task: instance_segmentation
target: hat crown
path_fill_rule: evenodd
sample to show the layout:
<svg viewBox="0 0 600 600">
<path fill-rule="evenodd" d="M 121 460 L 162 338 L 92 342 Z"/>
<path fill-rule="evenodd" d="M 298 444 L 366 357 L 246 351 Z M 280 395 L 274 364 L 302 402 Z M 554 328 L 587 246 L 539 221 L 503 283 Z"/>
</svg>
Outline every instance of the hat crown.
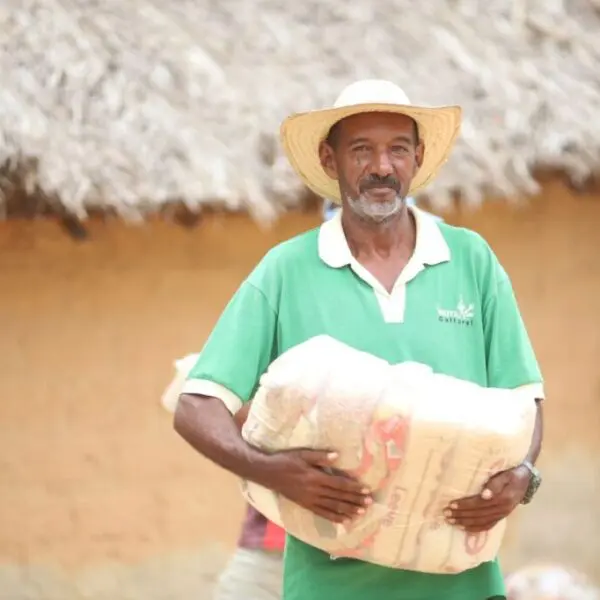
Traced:
<svg viewBox="0 0 600 600">
<path fill-rule="evenodd" d="M 381 104 L 404 105 L 411 105 L 410 100 L 402 89 L 394 83 L 384 80 L 361 80 L 351 84 L 344 88 L 334 103 L 334 108 L 338 108 L 363 104 Z"/>
</svg>

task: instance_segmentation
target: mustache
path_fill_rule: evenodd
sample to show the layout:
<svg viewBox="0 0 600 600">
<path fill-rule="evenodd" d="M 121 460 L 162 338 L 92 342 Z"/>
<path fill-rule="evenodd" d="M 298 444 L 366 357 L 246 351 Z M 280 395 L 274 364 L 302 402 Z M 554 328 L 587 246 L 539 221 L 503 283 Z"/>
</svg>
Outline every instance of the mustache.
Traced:
<svg viewBox="0 0 600 600">
<path fill-rule="evenodd" d="M 399 191 L 400 187 L 401 187 L 399 181 L 395 177 L 391 176 L 381 177 L 373 174 L 364 179 L 360 184 L 359 188 L 361 192 L 371 189 L 381 187 L 387 187 Z"/>
</svg>

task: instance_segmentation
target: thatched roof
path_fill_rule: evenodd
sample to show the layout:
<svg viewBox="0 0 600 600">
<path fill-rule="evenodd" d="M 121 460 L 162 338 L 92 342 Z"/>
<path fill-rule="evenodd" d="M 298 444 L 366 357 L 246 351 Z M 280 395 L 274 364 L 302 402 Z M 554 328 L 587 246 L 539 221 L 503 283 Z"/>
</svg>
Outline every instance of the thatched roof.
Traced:
<svg viewBox="0 0 600 600">
<path fill-rule="evenodd" d="M 360 77 L 380 77 L 398 82 L 415 102 L 463 104 L 466 113 L 462 135 L 452 158 L 428 192 L 435 202 L 444 203 L 450 191 L 461 191 L 469 202 L 478 202 L 485 187 L 506 195 L 537 190 L 531 174 L 533 166 L 562 168 L 578 182 L 600 168 L 600 0 L 438 0 L 430 3 L 407 0 L 373 0 L 369 2 L 250 0 L 4 0 L 0 9 L 1 44 L 0 49 L 0 160 L 3 190 L 18 179 L 82 217 L 88 207 L 114 208 L 124 216 L 134 216 L 173 201 L 251 210 L 257 217 L 270 217 L 280 202 L 294 203 L 301 187 L 278 149 L 278 126 L 287 113 L 329 105 L 343 86 Z"/>
</svg>

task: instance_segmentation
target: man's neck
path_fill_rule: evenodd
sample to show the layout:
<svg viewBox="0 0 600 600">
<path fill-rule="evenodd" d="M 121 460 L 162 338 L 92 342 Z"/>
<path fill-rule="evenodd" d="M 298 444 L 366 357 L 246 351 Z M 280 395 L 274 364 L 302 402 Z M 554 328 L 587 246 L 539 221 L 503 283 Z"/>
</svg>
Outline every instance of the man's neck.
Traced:
<svg viewBox="0 0 600 600">
<path fill-rule="evenodd" d="M 378 258 L 383 259 L 400 254 L 410 256 L 414 249 L 416 241 L 416 225 L 414 216 L 406 204 L 399 213 L 383 223 L 370 222 L 360 219 L 349 209 L 342 211 L 342 225 L 348 244 L 353 256 L 357 259 L 362 257 L 374 259 Z"/>
</svg>

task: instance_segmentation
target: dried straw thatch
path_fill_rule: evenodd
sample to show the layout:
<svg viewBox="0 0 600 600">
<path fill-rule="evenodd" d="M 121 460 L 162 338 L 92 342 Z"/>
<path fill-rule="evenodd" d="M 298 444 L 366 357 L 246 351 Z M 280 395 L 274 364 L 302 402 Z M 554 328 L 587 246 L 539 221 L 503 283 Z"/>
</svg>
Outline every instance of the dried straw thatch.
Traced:
<svg viewBox="0 0 600 600">
<path fill-rule="evenodd" d="M 509 196 L 537 190 L 531 172 L 534 165 L 564 169 L 578 182 L 600 167 L 600 0 L 442 0 L 431 2 L 392 0 L 350 3 L 333 0 L 218 0 L 4 0 L 0 6 L 0 162 L 4 188 L 18 177 L 81 217 L 93 205 L 133 217 L 175 200 L 193 207 L 209 203 L 235 210 L 248 208 L 257 217 L 272 217 L 281 203 L 293 203 L 301 189 L 278 147 L 278 125 L 288 113 L 330 104 L 344 84 L 361 77 L 381 77 L 400 83 L 415 101 L 432 104 L 459 103 L 465 107 L 465 122 L 458 148 L 437 181 L 426 192 L 440 205 L 452 190 L 462 191 L 468 202 L 478 202 L 485 187 Z"/>
</svg>

